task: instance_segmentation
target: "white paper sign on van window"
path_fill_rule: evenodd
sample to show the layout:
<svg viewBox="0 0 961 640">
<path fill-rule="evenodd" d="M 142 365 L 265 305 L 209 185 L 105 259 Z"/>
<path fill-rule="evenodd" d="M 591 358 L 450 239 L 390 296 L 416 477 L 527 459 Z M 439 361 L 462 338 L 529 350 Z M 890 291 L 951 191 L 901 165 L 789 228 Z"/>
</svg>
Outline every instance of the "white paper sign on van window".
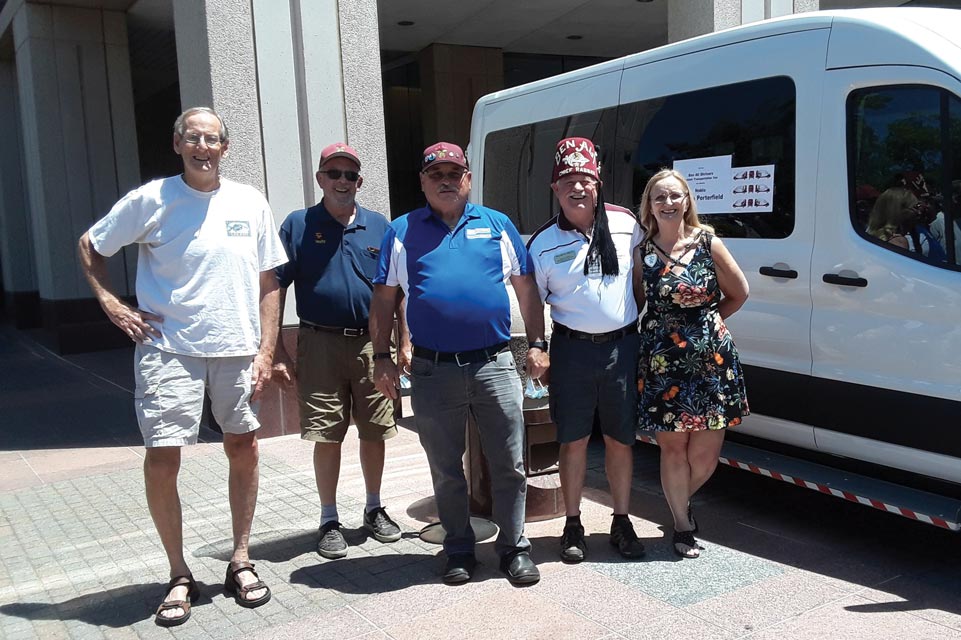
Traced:
<svg viewBox="0 0 961 640">
<path fill-rule="evenodd" d="M 762 212 L 773 212 L 773 194 L 775 165 L 761 165 L 759 166 L 737 167 L 732 169 L 732 211 L 739 213 Z"/>
<path fill-rule="evenodd" d="M 695 200 L 699 214 L 730 213 L 732 209 L 732 193 L 733 187 L 732 180 L 731 155 L 717 156 L 682 160 L 678 160 L 673 163 L 673 169 L 684 175 L 692 190 L 691 197 Z"/>
</svg>

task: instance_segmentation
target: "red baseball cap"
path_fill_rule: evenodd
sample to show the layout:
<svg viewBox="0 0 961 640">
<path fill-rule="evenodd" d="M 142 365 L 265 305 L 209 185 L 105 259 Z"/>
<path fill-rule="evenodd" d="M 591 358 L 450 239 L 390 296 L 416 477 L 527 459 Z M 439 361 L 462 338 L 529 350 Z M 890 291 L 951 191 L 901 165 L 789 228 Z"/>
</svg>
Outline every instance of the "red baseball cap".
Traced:
<svg viewBox="0 0 961 640">
<path fill-rule="evenodd" d="M 321 167 L 328 161 L 337 157 L 344 157 L 356 163 L 359 169 L 362 166 L 358 155 L 355 149 L 343 142 L 338 142 L 327 146 L 322 150 L 319 165 Z"/>
<path fill-rule="evenodd" d="M 469 169 L 468 163 L 462 148 L 455 144 L 447 142 L 438 142 L 424 149 L 423 155 L 421 171 L 425 171 L 430 167 L 436 164 L 443 163 L 452 163 L 465 169 Z"/>
<path fill-rule="evenodd" d="M 596 148 L 590 139 L 579 137 L 570 137 L 559 141 L 556 148 L 552 178 L 552 183 L 569 174 L 579 174 L 588 175 L 600 181 L 599 168 Z"/>
</svg>

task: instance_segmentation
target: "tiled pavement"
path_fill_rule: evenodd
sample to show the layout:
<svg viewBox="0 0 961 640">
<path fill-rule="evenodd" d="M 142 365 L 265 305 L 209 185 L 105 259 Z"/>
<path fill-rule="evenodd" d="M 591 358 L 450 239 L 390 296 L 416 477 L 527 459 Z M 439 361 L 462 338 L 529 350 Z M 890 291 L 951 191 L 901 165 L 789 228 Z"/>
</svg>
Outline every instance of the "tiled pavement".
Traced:
<svg viewBox="0 0 961 640">
<path fill-rule="evenodd" d="M 530 523 L 528 530 L 544 579 L 534 587 L 513 588 L 500 575 L 490 541 L 479 545 L 480 572 L 469 584 L 451 588 L 439 583 L 439 547 L 421 541 L 416 534 L 430 510 L 431 489 L 426 464 L 410 419 L 389 446 L 382 497 L 405 531 L 403 540 L 386 546 L 368 538 L 361 528 L 364 489 L 353 439 L 346 445 L 339 506 L 351 546 L 347 559 L 326 562 L 313 551 L 319 514 L 309 446 L 293 436 L 262 440 L 261 490 L 252 542 L 252 558 L 275 595 L 269 605 L 253 610 L 240 609 L 221 589 L 230 544 L 225 461 L 220 445 L 213 441 L 187 449 L 180 482 L 188 559 L 204 593 L 187 625 L 171 630 L 155 627 L 150 616 L 161 595 L 167 567 L 142 496 L 141 456 L 126 380 L 129 352 L 60 359 L 6 328 L 0 329 L 0 638 L 418 638 L 772 638 L 961 638 L 958 538 L 934 529 L 733 471 L 721 470 L 696 502 L 707 550 L 698 561 L 677 561 L 665 540 L 666 510 L 658 488 L 656 449 L 638 444 L 632 515 L 649 553 L 641 562 L 622 562 L 606 543 L 610 512 L 604 487 L 602 449 L 592 447 L 583 518 L 589 533 L 590 560 L 572 567 L 555 559 L 561 520 Z"/>
</svg>

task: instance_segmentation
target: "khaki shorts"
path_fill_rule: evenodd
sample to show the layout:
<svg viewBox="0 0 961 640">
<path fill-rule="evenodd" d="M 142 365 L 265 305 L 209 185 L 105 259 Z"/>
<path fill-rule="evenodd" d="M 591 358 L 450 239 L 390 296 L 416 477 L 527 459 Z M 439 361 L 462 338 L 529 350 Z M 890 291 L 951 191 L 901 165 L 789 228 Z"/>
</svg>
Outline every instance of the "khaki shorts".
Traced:
<svg viewBox="0 0 961 640">
<path fill-rule="evenodd" d="M 205 390 L 210 397 L 212 414 L 225 433 L 240 435 L 256 430 L 260 425 L 249 402 L 252 389 L 252 357 L 196 357 L 170 353 L 145 345 L 137 345 L 134 356 L 135 388 L 134 396 L 136 413 L 146 448 L 196 444 L 201 419 Z"/>
<path fill-rule="evenodd" d="M 350 337 L 335 333 L 319 331 L 303 327 L 298 332 L 297 372 L 302 438 L 313 442 L 343 443 L 352 414 L 357 427 L 359 438 L 366 441 L 382 441 L 397 435 L 394 417 L 394 406 L 392 401 L 376 390 L 371 378 L 373 349 L 369 336 Z"/>
</svg>

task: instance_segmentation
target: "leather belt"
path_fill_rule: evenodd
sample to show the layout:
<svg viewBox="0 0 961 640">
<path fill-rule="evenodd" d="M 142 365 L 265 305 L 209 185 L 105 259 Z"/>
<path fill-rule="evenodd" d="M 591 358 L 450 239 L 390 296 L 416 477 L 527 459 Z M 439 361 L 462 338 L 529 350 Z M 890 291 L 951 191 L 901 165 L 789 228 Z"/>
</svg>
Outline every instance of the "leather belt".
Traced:
<svg viewBox="0 0 961 640">
<path fill-rule="evenodd" d="M 494 360 L 496 356 L 507 348 L 509 344 L 508 342 L 502 342 L 486 348 L 469 351 L 455 352 L 439 352 L 427 348 L 415 346 L 413 348 L 413 356 L 432 360 L 435 362 L 451 362 L 456 364 L 461 367 L 476 363 L 487 362 Z"/>
<path fill-rule="evenodd" d="M 360 337 L 368 334 L 368 327 L 354 328 L 333 327 L 315 324 L 307 321 L 301 320 L 299 324 L 300 328 L 308 329 L 323 332 L 340 334 L 349 337 Z"/>
<path fill-rule="evenodd" d="M 619 329 L 603 333 L 593 334 L 575 330 L 557 322 L 553 323 L 553 332 L 558 335 L 573 339 L 589 341 L 596 344 L 606 343 L 612 341 L 617 340 L 631 333 L 637 333 L 637 322 L 635 321 Z"/>
</svg>

